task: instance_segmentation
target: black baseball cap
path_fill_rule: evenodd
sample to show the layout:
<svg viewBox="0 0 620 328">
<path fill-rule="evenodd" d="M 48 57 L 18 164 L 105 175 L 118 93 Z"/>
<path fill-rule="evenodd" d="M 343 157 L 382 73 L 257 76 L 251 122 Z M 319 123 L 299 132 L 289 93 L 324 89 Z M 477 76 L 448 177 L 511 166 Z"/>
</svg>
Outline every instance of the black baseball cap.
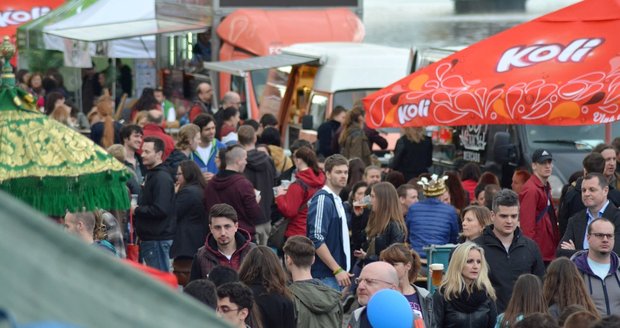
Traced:
<svg viewBox="0 0 620 328">
<path fill-rule="evenodd" d="M 532 162 L 535 163 L 543 163 L 547 161 L 548 160 L 553 160 L 552 155 L 548 150 L 544 149 L 536 149 L 533 154 L 532 157 Z"/>
</svg>

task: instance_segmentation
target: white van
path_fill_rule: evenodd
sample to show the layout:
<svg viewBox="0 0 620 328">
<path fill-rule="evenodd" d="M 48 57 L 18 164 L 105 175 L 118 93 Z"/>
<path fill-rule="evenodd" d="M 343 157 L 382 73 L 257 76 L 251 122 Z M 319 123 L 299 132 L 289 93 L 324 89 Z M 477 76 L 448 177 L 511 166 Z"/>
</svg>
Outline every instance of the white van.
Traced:
<svg viewBox="0 0 620 328">
<path fill-rule="evenodd" d="M 296 44 L 282 49 L 281 54 L 236 61 L 205 63 L 206 68 L 213 71 L 230 73 L 245 78 L 245 91 L 236 86 L 238 91 L 246 93 L 247 100 L 258 95 L 270 95 L 257 100 L 260 111 L 247 109 L 247 118 L 260 119 L 250 115 L 254 112 L 273 113 L 279 119 L 284 147 L 298 138 L 303 138 L 313 142 L 316 138 L 316 130 L 331 114 L 334 107 L 339 105 L 349 109 L 364 97 L 410 74 L 414 51 L 408 49 L 361 43 L 327 42 L 325 43 L 306 43 Z M 272 88 L 271 92 L 250 92 L 252 81 L 266 81 L 265 88 Z M 388 137 L 389 149 L 393 149 L 398 136 L 396 129 L 391 129 Z"/>
</svg>

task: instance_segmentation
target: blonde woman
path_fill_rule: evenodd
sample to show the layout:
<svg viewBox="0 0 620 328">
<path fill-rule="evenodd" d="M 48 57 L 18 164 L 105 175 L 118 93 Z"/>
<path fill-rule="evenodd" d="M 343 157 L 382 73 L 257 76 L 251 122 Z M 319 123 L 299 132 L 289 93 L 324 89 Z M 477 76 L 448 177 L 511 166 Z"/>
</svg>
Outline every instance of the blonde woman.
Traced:
<svg viewBox="0 0 620 328">
<path fill-rule="evenodd" d="M 497 314 L 495 303 L 496 298 L 494 289 L 488 277 L 488 267 L 484 255 L 484 250 L 473 242 L 465 242 L 456 248 L 451 259 L 446 273 L 440 286 L 433 296 L 433 327 L 454 328 L 470 328 L 494 327 L 496 322 Z"/>
<path fill-rule="evenodd" d="M 400 129 L 402 135 L 397 142 L 394 151 L 394 156 L 390 163 L 390 168 L 403 173 L 406 182 L 420 175 L 428 172 L 428 168 L 432 165 L 432 155 L 433 147 L 431 138 L 425 135 L 425 128 L 421 127 L 408 127 Z"/>
</svg>

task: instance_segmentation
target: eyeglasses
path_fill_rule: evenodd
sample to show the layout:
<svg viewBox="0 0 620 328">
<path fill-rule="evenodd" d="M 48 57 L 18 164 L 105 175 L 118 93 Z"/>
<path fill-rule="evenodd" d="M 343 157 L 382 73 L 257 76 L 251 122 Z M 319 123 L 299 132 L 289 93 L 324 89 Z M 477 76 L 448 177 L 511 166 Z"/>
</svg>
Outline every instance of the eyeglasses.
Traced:
<svg viewBox="0 0 620 328">
<path fill-rule="evenodd" d="M 355 283 L 359 285 L 363 282 L 368 286 L 374 286 L 380 283 L 383 283 L 389 285 L 394 285 L 394 284 L 383 280 L 368 278 L 355 278 Z"/>
<path fill-rule="evenodd" d="M 216 312 L 224 313 L 224 314 L 228 313 L 232 311 L 238 311 L 242 309 L 240 308 L 230 308 L 226 306 L 218 307 L 220 306 L 216 307 Z"/>
<path fill-rule="evenodd" d="M 592 235 L 599 239 L 602 239 L 607 238 L 609 240 L 613 240 L 614 238 L 614 234 L 595 233 L 594 233 L 590 233 L 590 235 Z"/>
</svg>

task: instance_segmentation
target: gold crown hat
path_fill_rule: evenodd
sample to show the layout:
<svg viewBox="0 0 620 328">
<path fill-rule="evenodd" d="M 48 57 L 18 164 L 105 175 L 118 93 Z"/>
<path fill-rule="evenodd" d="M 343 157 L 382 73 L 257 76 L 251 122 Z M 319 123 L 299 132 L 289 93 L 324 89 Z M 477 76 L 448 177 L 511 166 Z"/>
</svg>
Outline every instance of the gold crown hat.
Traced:
<svg viewBox="0 0 620 328">
<path fill-rule="evenodd" d="M 446 192 L 446 188 L 445 181 L 449 178 L 446 176 L 439 177 L 437 174 L 432 174 L 430 181 L 426 177 L 422 177 L 417 183 L 423 187 L 423 192 L 426 197 L 436 197 L 440 196 Z"/>
</svg>

